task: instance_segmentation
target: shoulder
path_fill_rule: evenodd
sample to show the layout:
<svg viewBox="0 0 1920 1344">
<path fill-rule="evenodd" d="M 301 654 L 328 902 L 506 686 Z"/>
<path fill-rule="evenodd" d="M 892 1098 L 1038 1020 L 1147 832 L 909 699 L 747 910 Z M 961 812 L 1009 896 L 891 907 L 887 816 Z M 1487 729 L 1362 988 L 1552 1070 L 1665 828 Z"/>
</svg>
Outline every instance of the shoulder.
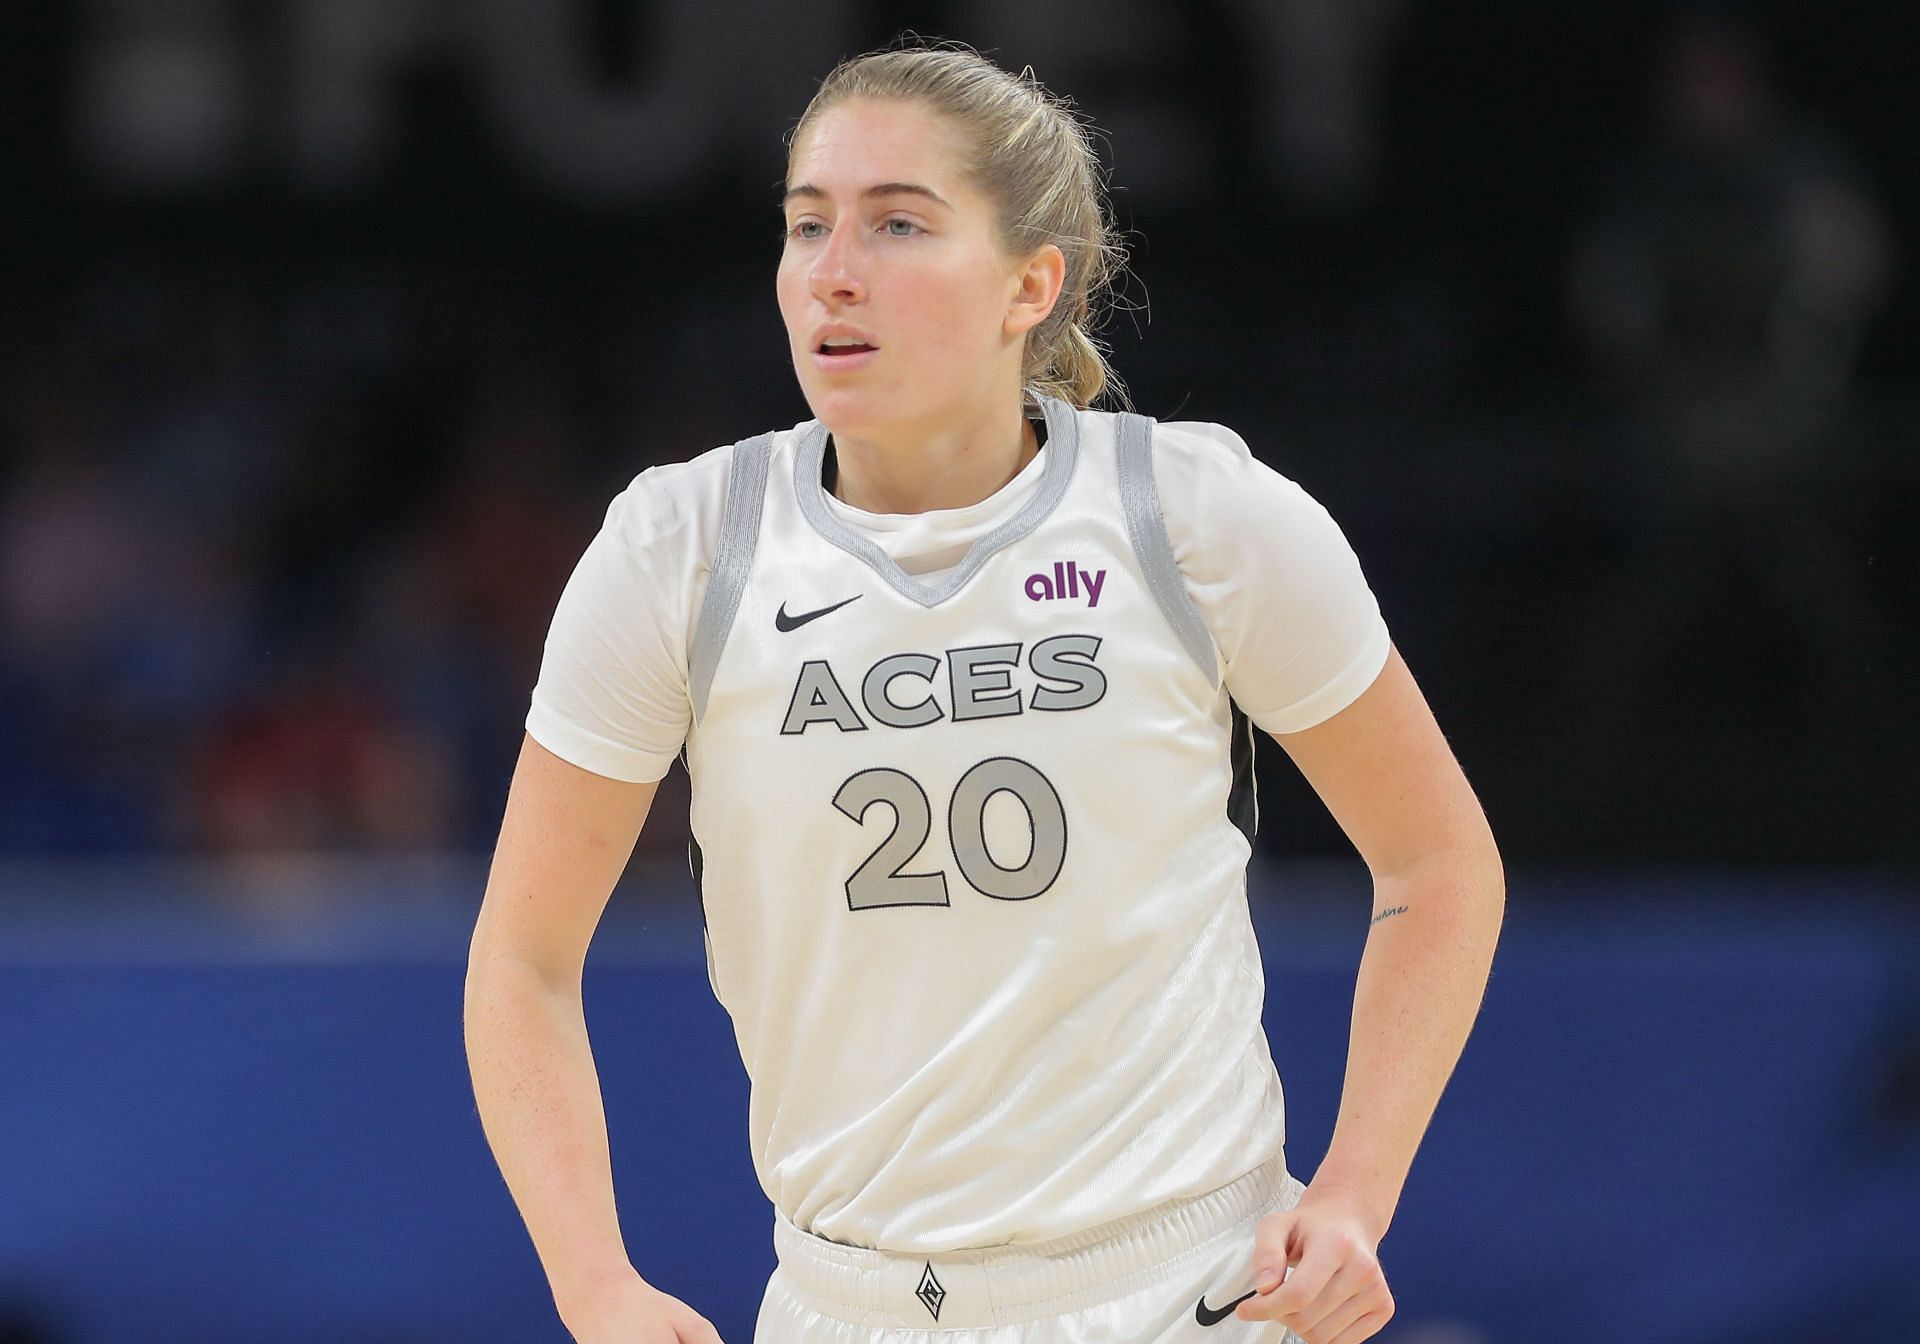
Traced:
<svg viewBox="0 0 1920 1344">
<path fill-rule="evenodd" d="M 1254 460 L 1247 441 L 1234 430 L 1220 423 L 1197 421 L 1156 421 L 1154 425 L 1155 454 L 1217 467 L 1234 465 Z"/>
<path fill-rule="evenodd" d="M 669 545 L 713 539 L 721 527 L 733 467 L 742 447 L 768 437 L 760 436 L 706 450 L 687 460 L 650 466 L 636 475 L 612 501 L 606 515 L 606 528 L 633 546 Z M 772 436 L 776 443 L 791 436 L 792 431 L 782 431 Z"/>
<path fill-rule="evenodd" d="M 699 525 L 709 513 L 724 506 L 728 472 L 736 444 L 710 449 L 689 460 L 650 466 L 639 473 L 611 500 L 606 523 L 633 540 L 662 538 L 681 533 Z"/>
<path fill-rule="evenodd" d="M 1268 732 L 1295 732 L 1331 716 L 1366 688 L 1384 662 L 1390 640 L 1354 550 L 1328 512 L 1298 484 L 1256 456 L 1239 433 L 1215 423 L 1178 422 L 1156 427 L 1154 469 L 1166 530 L 1187 590 L 1220 651 L 1234 701 Z"/>
<path fill-rule="evenodd" d="M 574 569 L 556 615 L 555 632 L 584 645 L 636 639 L 648 631 L 646 650 L 683 650 L 709 576 L 723 526 L 728 486 L 738 444 L 714 448 L 683 461 L 657 464 L 639 472 L 610 500 L 601 526 Z M 629 662 L 641 661 L 652 654 L 630 650 Z"/>
<path fill-rule="evenodd" d="M 1218 423 L 1177 422 L 1156 426 L 1154 456 L 1155 484 L 1164 527 L 1178 566 L 1193 585 L 1253 586 L 1268 593 L 1331 582 L 1358 565 L 1351 546 L 1336 520 L 1304 487 L 1255 455 L 1242 435 Z"/>
<path fill-rule="evenodd" d="M 1171 526 L 1204 520 L 1211 525 L 1242 517 L 1271 518 L 1296 512 L 1319 510 L 1319 506 L 1297 482 L 1254 454 L 1245 438 L 1232 428 L 1215 422 L 1177 421 L 1154 424 L 1154 478 L 1164 514 Z"/>
</svg>

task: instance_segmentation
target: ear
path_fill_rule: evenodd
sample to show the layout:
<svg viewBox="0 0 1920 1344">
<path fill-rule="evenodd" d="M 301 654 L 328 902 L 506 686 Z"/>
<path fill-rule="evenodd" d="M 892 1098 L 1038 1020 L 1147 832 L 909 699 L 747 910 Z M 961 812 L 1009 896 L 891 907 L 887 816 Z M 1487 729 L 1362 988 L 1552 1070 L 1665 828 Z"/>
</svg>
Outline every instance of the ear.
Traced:
<svg viewBox="0 0 1920 1344">
<path fill-rule="evenodd" d="M 1066 266 L 1064 255 L 1057 245 L 1047 244 L 1038 249 L 1023 262 L 1013 277 L 1016 287 L 1009 305 L 1003 329 L 1008 336 L 1022 336 L 1045 320 L 1054 308 L 1064 285 Z"/>
</svg>

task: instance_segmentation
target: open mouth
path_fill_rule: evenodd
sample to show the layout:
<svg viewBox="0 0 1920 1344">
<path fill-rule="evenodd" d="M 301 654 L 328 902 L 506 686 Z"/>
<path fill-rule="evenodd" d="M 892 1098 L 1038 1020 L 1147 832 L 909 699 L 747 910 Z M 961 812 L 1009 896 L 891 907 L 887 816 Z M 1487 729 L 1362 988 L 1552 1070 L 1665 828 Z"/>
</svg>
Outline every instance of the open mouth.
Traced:
<svg viewBox="0 0 1920 1344">
<path fill-rule="evenodd" d="M 830 357 L 846 356 L 866 353 L 878 348 L 867 344 L 855 342 L 844 342 L 837 339 L 823 343 L 817 347 L 816 353 Z"/>
</svg>

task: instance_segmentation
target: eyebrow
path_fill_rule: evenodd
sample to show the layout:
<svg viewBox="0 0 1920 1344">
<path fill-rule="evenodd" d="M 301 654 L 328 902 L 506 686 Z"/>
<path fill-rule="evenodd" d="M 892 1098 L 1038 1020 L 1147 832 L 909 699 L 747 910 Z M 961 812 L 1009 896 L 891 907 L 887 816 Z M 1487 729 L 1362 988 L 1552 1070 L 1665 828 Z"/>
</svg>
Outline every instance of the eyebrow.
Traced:
<svg viewBox="0 0 1920 1344">
<path fill-rule="evenodd" d="M 866 200 L 903 194 L 922 197 L 951 210 L 951 203 L 927 186 L 903 182 L 884 182 L 866 188 L 860 192 L 861 199 Z M 782 198 L 783 206 L 797 197 L 827 199 L 828 193 L 816 186 L 806 183 L 801 183 L 787 189 Z"/>
</svg>

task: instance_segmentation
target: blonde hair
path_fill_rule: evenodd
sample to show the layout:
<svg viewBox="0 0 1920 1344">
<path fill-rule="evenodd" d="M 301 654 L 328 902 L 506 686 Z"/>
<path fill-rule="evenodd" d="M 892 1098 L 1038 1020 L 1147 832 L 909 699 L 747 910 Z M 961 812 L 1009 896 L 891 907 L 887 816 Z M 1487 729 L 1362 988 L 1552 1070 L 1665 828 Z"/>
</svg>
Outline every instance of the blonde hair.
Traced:
<svg viewBox="0 0 1920 1344">
<path fill-rule="evenodd" d="M 969 178 L 996 205 L 1000 247 L 1008 256 L 1023 257 L 1048 244 L 1058 245 L 1066 260 L 1065 284 L 1051 313 L 1027 334 L 1022 371 L 1023 385 L 1086 409 L 1105 392 L 1125 405 L 1126 394 L 1093 333 L 1104 317 L 1113 281 L 1124 265 L 1124 253 L 1105 211 L 1099 165 L 1088 127 L 1067 102 L 1046 90 L 1027 68 L 1015 76 L 960 44 L 881 50 L 846 60 L 825 78 L 788 139 L 790 173 L 792 150 L 823 113 L 839 103 L 861 97 L 916 101 L 953 120 L 970 147 Z"/>
</svg>

